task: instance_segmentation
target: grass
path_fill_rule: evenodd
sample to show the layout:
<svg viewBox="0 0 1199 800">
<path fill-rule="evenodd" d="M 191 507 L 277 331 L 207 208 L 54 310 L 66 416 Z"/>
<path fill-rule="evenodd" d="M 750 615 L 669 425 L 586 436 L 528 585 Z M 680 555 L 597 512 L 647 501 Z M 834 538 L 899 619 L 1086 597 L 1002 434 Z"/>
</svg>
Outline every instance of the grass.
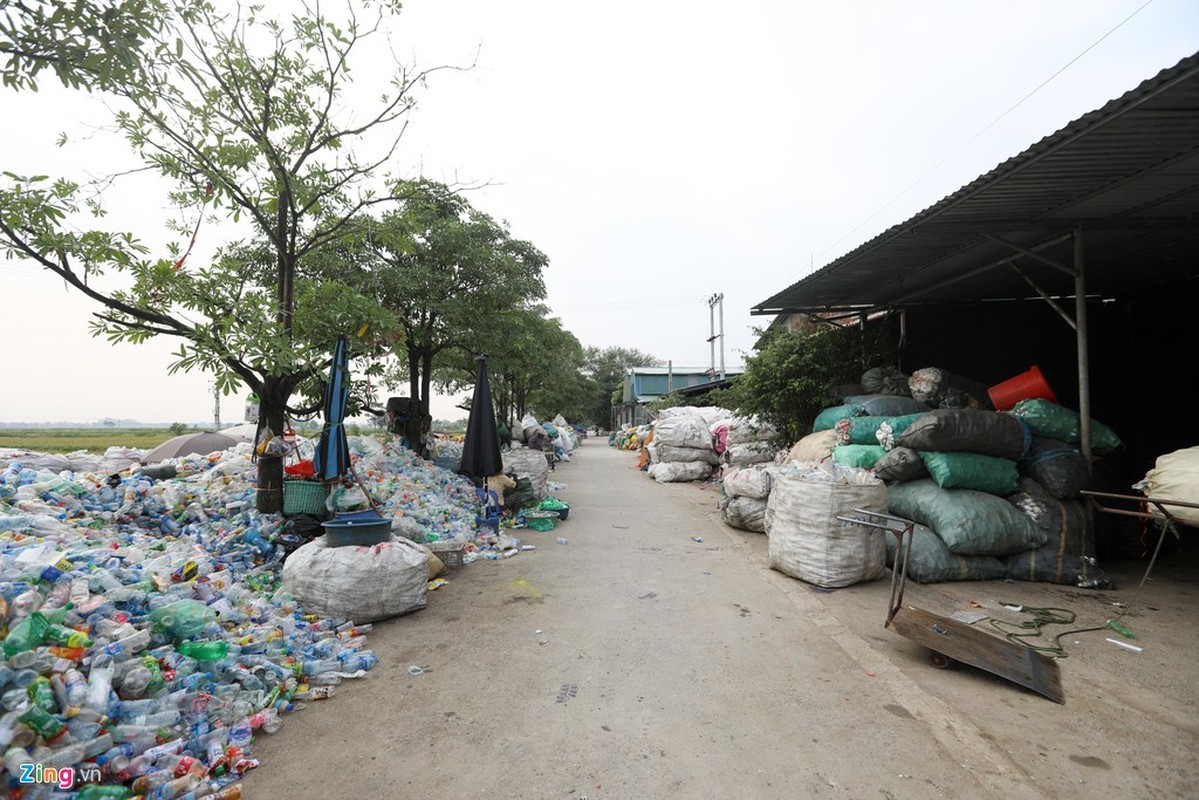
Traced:
<svg viewBox="0 0 1199 800">
<path fill-rule="evenodd" d="M 0 447 L 16 448 L 45 453 L 67 453 L 81 450 L 101 454 L 111 446 L 145 449 L 153 448 L 175 435 L 171 430 L 150 428 L 117 429 L 87 428 L 72 429 L 43 428 L 15 429 L 0 429 Z"/>
</svg>

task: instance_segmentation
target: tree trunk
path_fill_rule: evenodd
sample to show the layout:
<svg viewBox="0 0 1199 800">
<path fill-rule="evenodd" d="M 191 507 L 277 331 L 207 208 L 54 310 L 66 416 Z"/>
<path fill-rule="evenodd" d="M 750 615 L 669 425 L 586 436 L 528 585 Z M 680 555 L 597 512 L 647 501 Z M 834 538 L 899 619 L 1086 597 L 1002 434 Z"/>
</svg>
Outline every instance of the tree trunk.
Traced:
<svg viewBox="0 0 1199 800">
<path fill-rule="evenodd" d="M 282 498 L 283 458 L 275 456 L 258 456 L 256 504 L 257 510 L 262 513 L 281 513 L 283 505 Z M 282 435 L 285 428 L 286 404 L 285 388 L 280 380 L 273 376 L 266 376 L 260 394 L 259 420 L 264 426 L 277 435 Z"/>
</svg>

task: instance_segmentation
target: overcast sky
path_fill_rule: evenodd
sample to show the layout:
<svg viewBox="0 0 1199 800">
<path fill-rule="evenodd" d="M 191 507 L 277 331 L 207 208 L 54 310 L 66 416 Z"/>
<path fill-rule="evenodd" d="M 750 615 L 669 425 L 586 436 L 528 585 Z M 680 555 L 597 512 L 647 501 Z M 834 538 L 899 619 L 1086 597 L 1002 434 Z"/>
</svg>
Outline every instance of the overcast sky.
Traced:
<svg viewBox="0 0 1199 800">
<path fill-rule="evenodd" d="M 394 27 L 393 47 L 402 58 L 422 65 L 478 63 L 472 71 L 438 73 L 422 93 L 399 160 L 408 173 L 487 186 L 469 194 L 472 205 L 509 222 L 513 236 L 530 240 L 548 255 L 548 305 L 583 345 L 635 347 L 681 367 L 709 365 L 709 296 L 724 293 L 725 364 L 736 367 L 769 317 L 750 317 L 750 307 L 957 189 L 1060 127 L 1199 49 L 1199 4 L 1191 0 L 1006 0 L 1002 2 L 636 2 L 582 3 L 479 0 L 409 0 Z M 166 422 L 212 420 L 211 377 L 200 374 L 167 376 L 171 342 L 113 346 L 88 334 L 89 313 L 97 309 L 42 270 L 10 261 L 0 263 L 7 348 L 0 422 L 93 421 L 107 416 Z M 83 156 L 52 150 L 54 137 L 96 117 L 96 103 L 46 86 L 36 95 L 0 94 L 7 112 L 0 138 L 0 169 L 24 173 L 84 162 L 96 172 L 109 161 L 103 153 Z M 165 198 L 149 192 L 123 209 L 139 236 L 153 240 L 163 233 L 135 229 L 165 205 Z M 222 400 L 222 420 L 242 421 L 245 392 Z M 432 407 L 436 418 L 464 417 L 447 399 Z M 212 226 L 203 232 L 210 247 L 223 233 Z M 376 77 L 360 64 L 360 81 Z"/>
</svg>

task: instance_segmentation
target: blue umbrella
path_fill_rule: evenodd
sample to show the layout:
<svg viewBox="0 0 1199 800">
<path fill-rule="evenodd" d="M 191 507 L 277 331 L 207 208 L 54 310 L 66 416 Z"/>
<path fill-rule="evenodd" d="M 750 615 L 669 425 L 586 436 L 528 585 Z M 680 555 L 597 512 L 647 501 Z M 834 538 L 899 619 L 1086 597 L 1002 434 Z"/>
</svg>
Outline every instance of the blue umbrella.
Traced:
<svg viewBox="0 0 1199 800">
<path fill-rule="evenodd" d="M 344 425 L 344 421 L 349 395 L 349 374 L 347 348 L 345 338 L 340 336 L 333 352 L 329 378 L 325 388 L 323 406 L 325 421 L 313 460 L 316 475 L 325 482 L 336 481 L 350 469 L 350 455 Z"/>
</svg>

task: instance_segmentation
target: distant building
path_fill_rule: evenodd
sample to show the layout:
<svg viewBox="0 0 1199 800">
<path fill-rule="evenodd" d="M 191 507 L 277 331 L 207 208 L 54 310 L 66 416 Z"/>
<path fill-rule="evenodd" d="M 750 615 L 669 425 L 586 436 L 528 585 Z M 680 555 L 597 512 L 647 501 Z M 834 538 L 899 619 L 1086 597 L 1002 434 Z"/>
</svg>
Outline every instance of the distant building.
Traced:
<svg viewBox="0 0 1199 800">
<path fill-rule="evenodd" d="M 640 425 L 650 421 L 653 417 L 647 406 L 671 393 L 695 394 L 727 385 L 729 379 L 743 373 L 743 369 L 725 369 L 723 379 L 707 368 L 687 367 L 631 367 L 626 369 L 622 398 L 621 402 L 613 407 L 612 429 L 628 424 Z"/>
</svg>

